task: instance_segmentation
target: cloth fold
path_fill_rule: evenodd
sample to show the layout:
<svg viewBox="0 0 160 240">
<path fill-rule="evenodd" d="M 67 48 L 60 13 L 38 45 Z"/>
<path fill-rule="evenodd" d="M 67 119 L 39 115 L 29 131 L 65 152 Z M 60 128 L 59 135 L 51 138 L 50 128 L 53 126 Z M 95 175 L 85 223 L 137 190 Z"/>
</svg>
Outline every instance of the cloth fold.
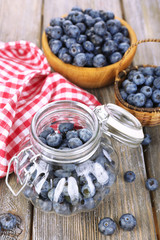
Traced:
<svg viewBox="0 0 160 240">
<path fill-rule="evenodd" d="M 0 43 L 0 178 L 4 177 L 7 171 L 8 163 L 13 156 L 19 151 L 20 143 L 29 133 L 30 126 L 33 115 L 43 106 L 52 101 L 65 100 L 74 100 L 85 104 L 92 108 L 100 104 L 95 96 L 80 88 L 70 82 L 61 75 L 57 73 L 51 73 L 51 70 L 46 58 L 38 47 L 32 43 L 25 41 L 17 41 L 19 42 Z"/>
</svg>

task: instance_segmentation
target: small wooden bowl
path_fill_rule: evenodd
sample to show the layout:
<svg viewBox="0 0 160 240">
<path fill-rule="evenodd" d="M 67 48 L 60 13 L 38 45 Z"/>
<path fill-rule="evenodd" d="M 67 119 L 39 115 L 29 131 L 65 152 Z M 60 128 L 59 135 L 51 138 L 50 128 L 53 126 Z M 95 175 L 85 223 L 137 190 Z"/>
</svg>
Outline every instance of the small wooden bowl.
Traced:
<svg viewBox="0 0 160 240">
<path fill-rule="evenodd" d="M 114 81 L 115 74 L 118 67 L 120 61 L 114 64 L 112 64 L 108 66 L 99 68 L 87 67 L 80 67 L 65 63 L 52 53 L 48 44 L 48 41 L 45 32 L 43 32 L 42 39 L 42 45 L 44 53 L 49 63 L 54 70 L 55 71 L 59 73 L 65 77 L 73 83 L 81 87 L 86 88 L 98 88 L 103 87 L 110 84 Z M 135 43 L 137 40 L 136 34 L 135 33 L 129 24 L 125 21 L 117 17 L 116 17 L 121 23 L 124 26 L 128 29 L 131 44 Z M 122 70 L 128 67 L 131 63 L 136 51 L 135 47 L 127 56 L 123 62 L 121 66 L 120 70 Z"/>
<path fill-rule="evenodd" d="M 118 105 L 128 111 L 132 114 L 141 122 L 142 126 L 151 126 L 149 127 L 160 125 L 160 107 L 149 108 L 137 107 L 134 106 L 129 104 L 125 101 L 123 100 L 119 91 L 119 89 L 122 83 L 126 78 L 128 74 L 130 71 L 136 69 L 137 71 L 139 67 L 157 67 L 153 65 L 138 65 L 140 66 L 135 66 L 129 67 L 126 69 L 122 71 L 118 68 L 116 74 L 115 83 L 114 81 L 115 103 Z M 136 46 L 137 48 L 138 44 L 148 42 L 160 42 L 160 39 L 147 39 L 145 40 L 141 40 L 134 44 L 129 48 L 123 57 L 120 64 L 121 64 L 127 55 L 130 50 Z"/>
</svg>

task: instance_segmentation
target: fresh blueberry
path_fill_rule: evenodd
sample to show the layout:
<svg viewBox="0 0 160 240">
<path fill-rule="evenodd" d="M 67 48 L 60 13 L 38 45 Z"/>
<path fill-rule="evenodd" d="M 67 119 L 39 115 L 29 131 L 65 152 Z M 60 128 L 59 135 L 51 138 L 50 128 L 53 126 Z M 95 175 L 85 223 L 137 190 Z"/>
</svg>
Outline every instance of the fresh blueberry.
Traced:
<svg viewBox="0 0 160 240">
<path fill-rule="evenodd" d="M 135 106 L 139 107 L 143 107 L 145 105 L 146 99 L 145 95 L 142 93 L 136 93 L 133 98 L 133 102 Z"/>
<path fill-rule="evenodd" d="M 89 8 L 87 8 L 83 11 L 84 13 L 85 14 L 89 15 L 89 12 L 93 9 Z"/>
<path fill-rule="evenodd" d="M 94 30 L 95 34 L 100 35 L 98 36 L 103 36 L 106 32 L 106 25 L 104 21 L 98 21 L 100 22 L 96 22 L 94 26 Z"/>
<path fill-rule="evenodd" d="M 46 135 L 53 134 L 55 132 L 53 128 L 52 127 L 48 127 L 42 131 L 39 135 L 39 137 L 45 138 L 48 136 Z"/>
<path fill-rule="evenodd" d="M 77 66 L 82 67 L 86 65 L 87 61 L 85 53 L 81 53 L 77 54 L 74 58 L 74 64 Z"/>
<path fill-rule="evenodd" d="M 137 90 L 137 85 L 133 82 L 129 82 L 131 83 L 127 83 L 125 86 L 125 90 L 128 94 L 135 93 Z"/>
<path fill-rule="evenodd" d="M 68 147 L 74 149 L 72 148 L 76 148 L 84 144 L 83 143 L 79 138 L 72 138 L 70 139 L 69 139 L 68 143 Z"/>
<path fill-rule="evenodd" d="M 70 20 L 65 20 L 64 22 L 63 20 L 62 26 L 65 33 L 67 33 L 68 27 L 73 24 L 72 23 Z"/>
<path fill-rule="evenodd" d="M 150 144 L 151 140 L 151 138 L 149 134 L 145 133 L 144 136 L 144 140 L 142 141 L 142 145 L 144 145 L 145 146 Z"/>
<path fill-rule="evenodd" d="M 120 32 L 119 32 L 115 34 L 114 33 L 113 38 L 114 42 L 116 42 L 118 44 L 123 41 L 123 34 Z"/>
<path fill-rule="evenodd" d="M 92 34 L 90 37 L 90 41 L 95 45 L 93 46 L 98 46 L 102 44 L 103 40 L 103 38 L 102 37 L 97 35 L 98 34 Z"/>
<path fill-rule="evenodd" d="M 80 209 L 85 210 L 83 209 L 89 210 L 90 209 L 94 209 L 96 207 L 94 199 L 92 197 L 90 198 L 85 198 L 80 201 Z"/>
<path fill-rule="evenodd" d="M 51 34 L 53 27 L 51 26 L 49 26 L 45 28 L 45 30 L 46 36 L 50 39 L 51 38 Z"/>
<path fill-rule="evenodd" d="M 121 26 L 120 31 L 125 37 L 129 37 L 129 34 L 128 30 L 125 26 Z"/>
<path fill-rule="evenodd" d="M 119 51 L 123 54 L 127 51 L 130 46 L 128 43 L 124 42 L 123 42 L 119 44 L 118 47 Z"/>
<path fill-rule="evenodd" d="M 115 230 L 116 230 L 117 226 L 115 222 L 115 221 L 108 217 L 101 219 L 99 223 L 98 224 L 98 230 L 103 234 L 106 236 L 110 236 L 110 235 L 114 234 Z"/>
<path fill-rule="evenodd" d="M 104 42 L 109 41 L 107 40 L 112 40 L 112 36 L 110 32 L 106 31 L 105 35 L 103 36 Z"/>
<path fill-rule="evenodd" d="M 146 76 L 153 76 L 154 72 L 154 68 L 150 67 L 142 67 L 142 71 L 141 69 L 143 75 Z"/>
<path fill-rule="evenodd" d="M 138 73 L 133 76 L 133 81 L 136 85 L 140 85 L 144 84 L 145 80 L 145 78 L 143 74 L 136 72 Z"/>
<path fill-rule="evenodd" d="M 95 23 L 95 19 L 90 16 L 87 14 L 85 14 L 85 20 L 84 21 L 87 27 L 92 27 Z"/>
<path fill-rule="evenodd" d="M 78 11 L 83 12 L 82 8 L 81 8 L 77 6 L 73 6 L 75 7 L 72 7 L 71 11 Z"/>
<path fill-rule="evenodd" d="M 51 201 L 47 200 L 38 199 L 38 204 L 42 211 L 48 212 L 52 211 L 53 208 L 52 207 L 53 203 Z"/>
<path fill-rule="evenodd" d="M 64 20 L 64 18 L 56 17 L 57 18 L 52 18 L 50 21 L 50 26 L 62 26 L 62 24 Z"/>
<path fill-rule="evenodd" d="M 28 186 L 26 186 L 23 192 L 24 196 L 27 198 L 33 198 L 36 194 L 37 193 L 33 190 L 34 189 Z"/>
<path fill-rule="evenodd" d="M 38 138 L 45 144 L 47 144 L 47 142 L 45 138 L 41 137 Z"/>
<path fill-rule="evenodd" d="M 75 124 L 71 123 L 65 122 L 67 123 L 61 123 L 59 126 L 59 130 L 62 134 L 67 132 L 71 130 L 73 130 L 74 126 L 74 125 Z"/>
<path fill-rule="evenodd" d="M 48 197 L 48 191 L 50 190 L 51 186 L 50 182 L 46 180 L 43 185 L 41 189 L 40 195 L 45 199 Z"/>
<path fill-rule="evenodd" d="M 133 77 L 139 74 L 141 74 L 141 72 L 136 70 L 131 70 L 128 74 L 128 78 L 129 80 L 133 80 Z"/>
<path fill-rule="evenodd" d="M 59 40 L 54 40 L 51 45 L 50 48 L 51 50 L 55 55 L 58 54 L 59 51 L 62 46 L 62 42 Z"/>
<path fill-rule="evenodd" d="M 122 83 L 122 87 L 125 88 L 126 85 L 131 82 L 129 79 L 125 79 Z"/>
<path fill-rule="evenodd" d="M 61 58 L 61 60 L 65 63 L 70 64 L 72 61 L 72 56 L 68 53 L 64 53 Z"/>
<path fill-rule="evenodd" d="M 65 178 L 70 176 L 71 174 L 71 173 L 62 169 L 59 169 L 55 171 L 54 174 L 57 178 Z"/>
<path fill-rule="evenodd" d="M 115 173 L 114 173 L 110 170 L 108 168 L 107 173 L 109 177 L 109 179 L 106 185 L 107 186 L 109 187 L 113 185 L 116 181 L 116 177 Z"/>
<path fill-rule="evenodd" d="M 85 19 L 85 18 L 84 14 L 80 11 L 74 11 L 74 12 L 71 17 L 72 22 L 76 24 L 76 23 L 80 23 L 84 21 Z"/>
<path fill-rule="evenodd" d="M 118 47 L 116 43 L 112 40 L 109 40 L 105 42 L 102 47 L 102 51 L 104 54 L 108 56 L 108 55 L 112 54 L 112 53 L 117 51 L 118 49 Z"/>
<path fill-rule="evenodd" d="M 135 180 L 136 176 L 134 172 L 132 171 L 129 171 L 125 172 L 124 176 L 124 180 L 127 182 L 133 182 Z"/>
<path fill-rule="evenodd" d="M 86 65 L 88 67 L 92 67 L 93 65 L 93 60 L 94 54 L 92 53 L 86 53 L 86 62 L 87 60 Z"/>
<path fill-rule="evenodd" d="M 110 19 L 112 20 L 108 20 L 106 24 L 107 26 L 107 30 L 113 35 L 117 33 L 118 32 L 119 32 L 120 27 L 119 26 L 115 20 L 116 19 Z"/>
<path fill-rule="evenodd" d="M 72 131 L 68 131 L 66 134 L 66 139 L 68 140 L 72 138 L 77 138 L 78 136 L 78 132 L 73 130 Z"/>
<path fill-rule="evenodd" d="M 84 184 L 86 185 L 83 185 L 81 189 L 81 193 L 83 194 L 84 198 L 92 198 L 95 194 L 95 187 L 91 189 L 89 185 L 88 184 Z"/>
<path fill-rule="evenodd" d="M 91 17 L 96 18 L 100 16 L 100 14 L 98 10 L 95 10 L 91 9 L 91 11 L 89 13 Z"/>
<path fill-rule="evenodd" d="M 153 84 L 157 89 L 160 89 L 160 77 L 158 77 L 154 79 Z"/>
<path fill-rule="evenodd" d="M 124 36 L 122 42 L 128 43 L 130 46 L 131 43 L 129 38 Z"/>
<path fill-rule="evenodd" d="M 107 20 L 114 19 L 115 16 L 113 12 L 106 11 L 108 12 L 106 12 L 107 16 Z"/>
<path fill-rule="evenodd" d="M 160 89 L 157 89 L 153 91 L 152 95 L 152 99 L 154 103 L 160 103 Z"/>
<path fill-rule="evenodd" d="M 96 46 L 94 51 L 94 55 L 102 54 L 102 51 L 101 46 Z"/>
<path fill-rule="evenodd" d="M 18 218 L 14 215 L 10 213 L 6 213 L 8 214 L 5 214 L 0 217 L 0 223 L 3 229 L 6 230 L 11 230 L 16 227 L 16 225 L 20 224 L 20 222 L 19 218 Z"/>
<path fill-rule="evenodd" d="M 94 33 L 94 28 L 92 27 L 88 29 L 87 29 L 85 33 L 85 34 L 89 40 L 91 37 Z"/>
<path fill-rule="evenodd" d="M 102 19 L 101 17 L 100 17 L 96 17 L 95 19 L 95 23 L 103 20 Z"/>
<path fill-rule="evenodd" d="M 144 94 L 147 98 L 151 97 L 152 93 L 152 88 L 149 86 L 143 86 L 140 90 L 140 92 Z"/>
<path fill-rule="evenodd" d="M 69 51 L 70 55 L 74 57 L 79 53 L 83 52 L 83 49 L 81 45 L 77 43 L 74 43 L 74 45 L 73 43 L 69 49 Z"/>
<path fill-rule="evenodd" d="M 78 133 L 78 134 L 80 138 L 84 143 L 88 141 L 92 136 L 92 131 L 88 130 L 90 129 L 82 128 L 84 129 L 80 129 Z"/>
<path fill-rule="evenodd" d="M 61 214 L 66 215 L 66 216 L 71 214 L 70 205 L 69 203 L 61 203 L 53 202 L 53 208 L 54 210 L 57 214 Z"/>
<path fill-rule="evenodd" d="M 77 43 L 81 44 L 87 40 L 87 36 L 82 34 L 77 38 Z"/>
<path fill-rule="evenodd" d="M 65 33 L 60 39 L 63 44 L 65 45 L 66 44 L 66 40 L 69 38 Z"/>
<path fill-rule="evenodd" d="M 106 162 L 106 158 L 105 157 L 100 155 L 101 156 L 99 156 L 94 160 L 99 163 L 104 167 L 104 166 Z"/>
<path fill-rule="evenodd" d="M 51 33 L 51 37 L 56 40 L 60 39 L 62 35 L 63 31 L 61 27 L 59 26 L 54 26 L 52 29 Z"/>
<path fill-rule="evenodd" d="M 160 67 L 156 67 L 154 70 L 155 75 L 159 77 L 160 77 Z"/>
<path fill-rule="evenodd" d="M 74 164 L 67 164 L 62 166 L 63 170 L 70 172 L 72 172 L 76 169 L 76 165 Z"/>
<path fill-rule="evenodd" d="M 62 135 L 58 133 L 53 133 L 55 134 L 49 134 L 46 139 L 47 143 L 50 147 L 59 147 L 61 145 L 62 139 Z"/>
<path fill-rule="evenodd" d="M 58 54 L 58 58 L 62 60 L 63 55 L 66 53 L 68 53 L 68 49 L 64 47 L 63 47 L 59 50 Z"/>
<path fill-rule="evenodd" d="M 113 53 L 109 56 L 109 60 L 111 64 L 113 64 L 121 60 L 122 56 L 123 55 L 119 52 L 115 52 Z"/>
<path fill-rule="evenodd" d="M 93 59 L 93 66 L 96 67 L 103 67 L 107 65 L 106 57 L 102 54 L 97 54 Z"/>
<path fill-rule="evenodd" d="M 124 214 L 120 217 L 119 222 L 120 227 L 124 230 L 129 231 L 133 230 L 137 224 L 136 218 L 131 214 L 129 213 L 125 214 Z"/>
<path fill-rule="evenodd" d="M 75 38 L 75 40 L 78 36 L 79 38 L 80 32 L 79 28 L 75 25 L 70 25 L 67 30 L 67 35 L 71 38 Z"/>
<path fill-rule="evenodd" d="M 145 185 L 147 189 L 147 190 L 152 191 L 156 190 L 158 187 L 158 181 L 154 178 L 150 178 L 146 180 Z"/>
<path fill-rule="evenodd" d="M 84 23 L 80 22 L 75 25 L 80 29 L 80 33 L 83 34 L 85 33 L 86 29 L 86 27 Z"/>
<path fill-rule="evenodd" d="M 136 94 L 129 94 L 127 97 L 127 101 L 130 105 L 134 105 L 134 100 L 133 102 L 134 96 Z"/>
<path fill-rule="evenodd" d="M 125 89 L 120 88 L 119 91 L 121 96 L 124 101 L 126 100 L 128 95 L 127 94 L 124 90 Z"/>
<path fill-rule="evenodd" d="M 153 84 L 154 77 L 152 76 L 146 76 L 145 79 L 145 83 L 143 83 L 147 86 L 151 86 L 152 82 Z"/>
<path fill-rule="evenodd" d="M 147 99 L 145 103 L 145 107 L 148 108 L 152 108 L 153 106 L 153 101 L 151 99 Z"/>
<path fill-rule="evenodd" d="M 88 52 L 93 52 L 94 51 L 94 47 L 93 43 L 89 41 L 85 41 L 83 44 L 84 49 Z"/>
</svg>

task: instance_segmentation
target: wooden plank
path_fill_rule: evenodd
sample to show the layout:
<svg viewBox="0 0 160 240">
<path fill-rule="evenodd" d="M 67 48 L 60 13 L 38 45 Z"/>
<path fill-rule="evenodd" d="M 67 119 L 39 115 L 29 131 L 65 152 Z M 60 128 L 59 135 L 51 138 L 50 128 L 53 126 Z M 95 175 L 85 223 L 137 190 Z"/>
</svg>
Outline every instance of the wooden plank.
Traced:
<svg viewBox="0 0 160 240">
<path fill-rule="evenodd" d="M 52 214 L 46 214 L 37 209 L 34 209 L 33 228 L 33 234 L 32 238 L 35 240 L 47 239 L 48 240 L 66 240 L 73 239 L 80 240 L 85 239 L 89 240 L 106 239 L 106 237 L 99 233 L 97 226 L 100 219 L 104 217 L 111 217 L 118 223 L 120 216 L 124 213 L 130 212 L 136 216 L 138 225 L 133 232 L 125 232 L 118 227 L 118 229 L 114 235 L 110 237 L 110 239 L 119 240 L 129 239 L 130 240 L 141 239 L 145 240 L 156 239 L 153 217 L 149 193 L 146 190 L 144 186 L 144 180 L 146 177 L 146 173 L 142 151 L 140 147 L 137 149 L 131 149 L 121 144 L 115 143 L 115 148 L 117 151 L 120 161 L 120 169 L 118 178 L 111 195 L 108 196 L 96 210 L 88 213 L 83 213 L 70 217 L 63 217 Z M 62 0 L 57 1 L 46 0 L 44 3 L 44 20 L 43 29 L 47 26 L 51 18 L 60 16 L 67 12 L 69 12 L 72 6 L 75 6 L 75 3 L 72 1 L 67 2 Z M 83 8 L 90 7 L 96 9 L 104 9 L 113 11 L 117 16 L 121 17 L 122 15 L 120 1 L 92 1 L 80 0 L 82 1 L 76 1 L 76 6 L 77 5 Z M 95 94 L 102 103 L 114 102 L 114 97 L 113 86 L 97 90 L 95 89 L 90 91 Z M 136 182 L 130 184 L 126 184 L 123 179 L 123 173 L 128 170 L 133 170 L 136 174 Z"/>
<path fill-rule="evenodd" d="M 132 26 L 135 30 L 138 37 L 138 39 L 156 38 L 160 38 L 159 24 L 160 20 L 160 1 L 152 0 L 154 1 L 150 1 L 140 0 L 142 1 L 135 0 L 128 2 L 127 0 L 123 0 L 123 5 L 125 6 L 124 11 L 125 16 L 127 20 Z M 160 126 L 155 127 L 145 127 L 144 131 L 150 134 L 152 138 L 152 143 L 148 147 L 144 149 L 146 166 L 147 168 L 147 177 L 154 177 L 158 180 L 160 180 L 160 170 L 159 172 L 160 166 L 160 152 L 159 145 L 160 141 L 159 134 L 160 130 Z M 159 66 L 160 62 L 160 43 L 144 43 L 143 46 L 139 45 L 134 63 L 135 64 L 153 64 Z M 152 194 L 151 194 L 154 217 L 158 239 L 160 239 L 160 188 Z M 129 13 L 129 9 L 132 9 L 132 14 Z M 138 10 L 138 15 L 137 13 Z"/>
<path fill-rule="evenodd" d="M 40 44 L 41 17 L 42 1 L 32 0 L 23 0 L 25 1 L 17 0 L 12 1 L 6 0 L 0 0 L 0 30 L 1 28 L 0 35 L 0 41 L 9 42 L 7 41 L 27 40 L 32 42 L 38 45 Z M 0 238 L 6 240 L 10 239 L 15 240 L 15 239 L 24 240 L 31 240 L 31 231 L 32 211 L 32 207 L 31 203 L 26 200 L 23 196 L 14 197 L 7 187 L 3 178 L 0 181 L 1 204 L 0 205 L 0 214 L 2 214 L 10 212 L 20 217 L 22 221 L 19 229 L 18 229 L 11 234 L 10 232 L 2 234 Z M 13 185 L 15 190 L 17 189 L 15 178 L 12 173 L 10 180 L 11 185 Z"/>
</svg>

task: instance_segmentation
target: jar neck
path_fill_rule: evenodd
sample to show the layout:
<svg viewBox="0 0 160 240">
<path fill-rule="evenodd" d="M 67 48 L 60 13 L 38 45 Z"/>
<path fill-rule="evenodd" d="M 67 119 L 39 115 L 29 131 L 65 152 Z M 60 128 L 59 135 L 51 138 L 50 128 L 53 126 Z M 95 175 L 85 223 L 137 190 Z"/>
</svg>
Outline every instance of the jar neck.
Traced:
<svg viewBox="0 0 160 240">
<path fill-rule="evenodd" d="M 47 162 L 60 164 L 77 163 L 83 162 L 87 160 L 92 157 L 99 147 L 101 134 L 99 123 L 96 115 L 90 108 L 83 104 L 78 102 L 72 101 L 67 101 L 58 101 L 50 103 L 46 105 L 37 112 L 34 116 L 31 123 L 30 136 L 31 142 L 35 149 L 41 154 L 41 158 Z M 54 129 L 58 131 L 58 125 L 64 122 L 71 122 L 83 128 L 87 128 L 91 130 L 93 134 L 90 140 L 81 146 L 74 149 L 65 150 L 61 150 L 50 147 L 41 142 L 38 136 L 39 136 L 40 132 L 46 128 L 52 125 Z"/>
</svg>

